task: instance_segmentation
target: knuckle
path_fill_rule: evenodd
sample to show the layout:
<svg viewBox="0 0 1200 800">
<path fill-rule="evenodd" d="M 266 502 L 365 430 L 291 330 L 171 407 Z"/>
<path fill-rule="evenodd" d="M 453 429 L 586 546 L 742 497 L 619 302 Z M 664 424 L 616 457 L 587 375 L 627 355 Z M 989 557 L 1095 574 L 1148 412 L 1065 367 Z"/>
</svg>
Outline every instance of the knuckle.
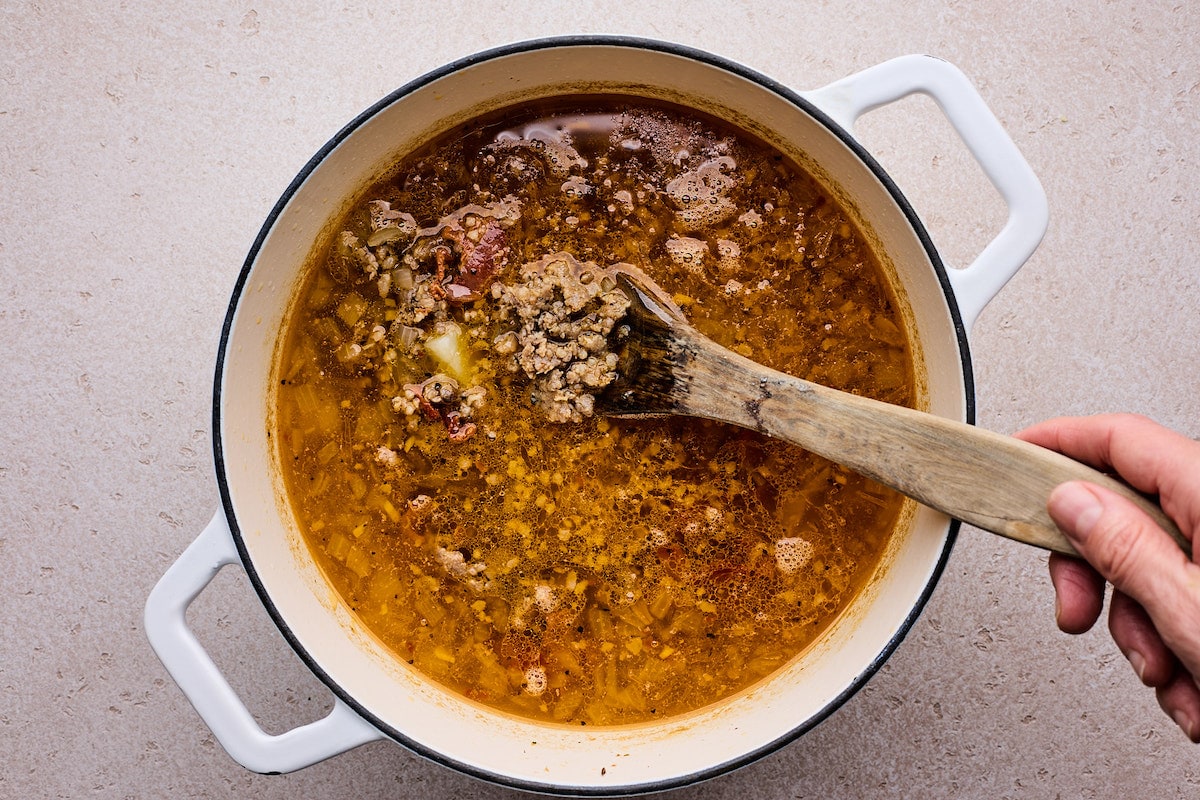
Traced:
<svg viewBox="0 0 1200 800">
<path fill-rule="evenodd" d="M 1114 517 L 1110 515 L 1099 523 L 1092 537 L 1097 546 L 1092 554 L 1094 566 L 1110 581 L 1118 587 L 1124 587 L 1137 578 L 1142 554 L 1142 527 L 1135 521 L 1122 517 Z"/>
<path fill-rule="evenodd" d="M 1129 412 L 1120 412 L 1109 415 L 1110 420 L 1113 428 L 1124 429 L 1135 431 L 1144 429 L 1156 425 L 1148 416 L 1141 414 Z"/>
</svg>

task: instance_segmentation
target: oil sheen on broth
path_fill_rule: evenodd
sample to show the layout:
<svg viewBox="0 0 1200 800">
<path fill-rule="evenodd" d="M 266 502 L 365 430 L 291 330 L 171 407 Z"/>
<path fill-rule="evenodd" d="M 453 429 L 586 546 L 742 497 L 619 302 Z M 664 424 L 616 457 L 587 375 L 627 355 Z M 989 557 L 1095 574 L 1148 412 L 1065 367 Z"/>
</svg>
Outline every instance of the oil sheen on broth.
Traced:
<svg viewBox="0 0 1200 800">
<path fill-rule="evenodd" d="M 519 715 L 577 725 L 623 725 L 688 712 L 731 695 L 772 673 L 812 643 L 872 576 L 903 503 L 890 491 L 799 449 L 738 428 L 691 419 L 615 420 L 592 415 L 592 394 L 604 380 L 590 346 L 611 333 L 596 324 L 611 286 L 596 267 L 632 262 L 666 289 L 700 331 L 749 358 L 820 383 L 904 405 L 914 401 L 912 356 L 897 301 L 860 232 L 820 185 L 776 150 L 724 123 L 674 106 L 621 97 L 544 100 L 471 122 L 437 138 L 368 188 L 312 260 L 276 355 L 276 440 L 293 513 L 326 577 L 366 626 L 401 659 L 440 683 L 478 702 Z M 580 324 L 573 368 L 531 380 L 518 362 L 531 351 L 513 339 L 519 321 L 504 301 L 523 277 L 571 271 L 594 289 L 563 317 Z"/>
</svg>

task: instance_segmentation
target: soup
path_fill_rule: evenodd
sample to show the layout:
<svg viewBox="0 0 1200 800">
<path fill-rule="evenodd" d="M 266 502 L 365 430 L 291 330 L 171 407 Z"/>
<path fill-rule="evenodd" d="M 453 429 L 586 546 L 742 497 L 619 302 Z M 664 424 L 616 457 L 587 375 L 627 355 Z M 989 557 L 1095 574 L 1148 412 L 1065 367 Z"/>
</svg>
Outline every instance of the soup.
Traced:
<svg viewBox="0 0 1200 800">
<path fill-rule="evenodd" d="M 595 398 L 620 367 L 606 346 L 619 332 L 625 305 L 606 268 L 621 261 L 639 267 L 667 291 L 700 331 L 742 355 L 816 382 L 902 405 L 916 402 L 913 359 L 900 302 L 857 226 L 822 186 L 781 153 L 743 131 L 693 111 L 632 97 L 557 98 L 507 109 L 446 132 L 400 162 L 366 191 L 314 253 L 281 337 L 276 362 L 273 434 L 291 509 L 313 555 L 340 597 L 398 658 L 450 689 L 490 707 L 539 720 L 575 725 L 624 725 L 689 712 L 743 690 L 805 651 L 871 578 L 906 502 L 890 490 L 793 446 L 733 427 L 694 419 L 610 419 L 596 414 Z M 523 323 L 534 318 L 553 327 L 532 330 Z"/>
</svg>

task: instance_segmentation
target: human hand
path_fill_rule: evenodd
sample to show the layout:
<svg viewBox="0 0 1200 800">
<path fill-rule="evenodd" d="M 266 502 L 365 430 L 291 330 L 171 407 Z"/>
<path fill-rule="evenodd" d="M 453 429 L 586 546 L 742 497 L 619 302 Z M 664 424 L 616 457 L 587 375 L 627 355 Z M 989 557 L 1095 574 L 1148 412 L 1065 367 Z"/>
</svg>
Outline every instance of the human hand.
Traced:
<svg viewBox="0 0 1200 800">
<path fill-rule="evenodd" d="M 1160 706 L 1194 742 L 1200 742 L 1200 569 L 1159 526 L 1131 503 L 1106 490 L 1083 482 L 1068 482 L 1054 489 L 1049 498 L 1047 511 L 1085 561 L 1051 553 L 1048 567 L 1055 590 L 1057 623 L 1064 632 L 1078 634 L 1089 630 L 1101 614 L 1106 580 L 1115 586 L 1109 610 L 1109 628 L 1113 639 L 1145 685 L 1155 688 Z M 1200 530 L 1200 444 L 1140 416 L 1117 414 L 1047 420 L 1015 434 L 1018 438 L 1060 452 L 1103 471 L 1111 471 L 1140 492 L 1158 496 L 1162 509 L 1194 543 Z"/>
</svg>

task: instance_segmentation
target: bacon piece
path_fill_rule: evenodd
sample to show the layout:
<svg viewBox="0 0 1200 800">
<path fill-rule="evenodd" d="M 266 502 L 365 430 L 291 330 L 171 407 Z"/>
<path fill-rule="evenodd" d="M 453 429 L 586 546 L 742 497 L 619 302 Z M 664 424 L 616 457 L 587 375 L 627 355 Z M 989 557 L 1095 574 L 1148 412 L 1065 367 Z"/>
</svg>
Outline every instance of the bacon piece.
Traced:
<svg viewBox="0 0 1200 800">
<path fill-rule="evenodd" d="M 473 241 L 469 236 L 464 235 L 460 240 L 462 248 L 462 257 L 456 283 L 460 284 L 473 292 L 479 292 L 488 286 L 492 277 L 504 267 L 507 251 L 505 230 L 494 219 L 487 219 L 477 241 Z"/>
<path fill-rule="evenodd" d="M 412 392 L 415 396 L 418 402 L 420 409 L 425 416 L 431 420 L 441 420 L 441 414 L 425 395 L 425 390 L 428 385 L 435 382 L 451 380 L 440 374 L 434 376 L 419 384 L 405 384 L 402 389 Z"/>
<path fill-rule="evenodd" d="M 452 411 L 446 414 L 443 420 L 447 428 L 448 436 L 451 442 L 459 443 L 464 442 L 471 438 L 475 433 L 477 429 L 477 424 L 468 421 L 464 422 L 458 412 Z"/>
<path fill-rule="evenodd" d="M 469 440 L 477 431 L 476 423 L 466 420 L 459 411 L 443 410 L 445 404 L 452 401 L 457 403 L 461 398 L 457 383 L 443 374 L 438 374 L 419 384 L 404 384 L 404 390 L 415 395 L 422 414 L 431 420 L 441 421 L 445 425 L 450 442 L 460 443 Z M 447 383 L 450 391 L 438 397 L 438 391 L 432 400 L 426 395 L 426 388 L 431 384 L 441 385 Z"/>
<path fill-rule="evenodd" d="M 445 297 L 445 301 L 452 305 L 461 305 L 481 299 L 482 295 L 468 287 L 457 283 L 451 283 L 442 287 Z"/>
</svg>

